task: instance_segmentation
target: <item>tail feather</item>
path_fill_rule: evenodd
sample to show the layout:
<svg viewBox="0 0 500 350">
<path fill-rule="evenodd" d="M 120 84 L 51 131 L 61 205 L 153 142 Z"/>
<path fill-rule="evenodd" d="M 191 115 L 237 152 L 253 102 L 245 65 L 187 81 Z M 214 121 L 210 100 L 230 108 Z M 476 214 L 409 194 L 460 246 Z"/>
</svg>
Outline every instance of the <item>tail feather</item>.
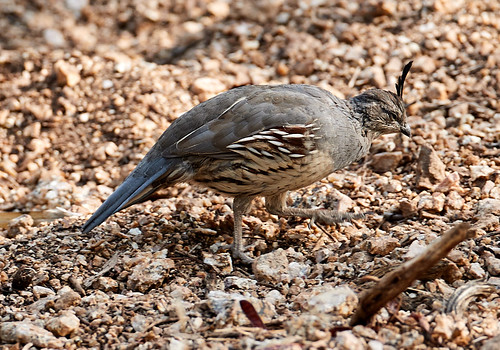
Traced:
<svg viewBox="0 0 500 350">
<path fill-rule="evenodd" d="M 94 228 L 104 222 L 108 217 L 117 212 L 132 205 L 143 201 L 153 193 L 166 182 L 170 182 L 168 178 L 175 166 L 177 162 L 176 160 L 159 157 L 155 159 L 143 160 L 138 166 L 110 196 L 105 201 L 82 227 L 83 234 L 89 232 Z"/>
</svg>

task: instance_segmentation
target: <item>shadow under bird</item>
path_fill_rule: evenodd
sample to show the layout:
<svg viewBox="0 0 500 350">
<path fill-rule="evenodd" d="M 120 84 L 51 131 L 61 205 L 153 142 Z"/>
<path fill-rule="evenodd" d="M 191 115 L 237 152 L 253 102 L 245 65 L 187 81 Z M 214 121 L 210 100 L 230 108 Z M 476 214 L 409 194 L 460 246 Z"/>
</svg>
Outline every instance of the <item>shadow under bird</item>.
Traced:
<svg viewBox="0 0 500 350">
<path fill-rule="evenodd" d="M 286 206 L 286 192 L 305 187 L 358 160 L 367 154 L 373 139 L 383 134 L 401 133 L 409 137 L 411 133 L 407 123 L 403 93 L 404 82 L 413 62 L 408 62 L 396 84 L 396 93 L 380 89 L 370 89 L 350 99 L 341 99 L 318 87 L 308 85 L 242 86 L 220 94 L 196 106 L 175 120 L 132 172 L 82 227 L 84 233 L 89 232 L 113 214 L 130 206 L 144 201 L 157 190 L 181 182 L 188 182 L 202 185 L 222 194 L 233 197 L 234 227 L 234 241 L 231 248 L 233 257 L 249 263 L 253 260 L 244 252 L 242 238 L 242 216 L 249 212 L 253 198 L 264 195 L 267 209 L 271 214 L 302 217 L 328 224 L 363 217 L 359 214 L 346 213 L 325 209 L 303 209 Z"/>
</svg>

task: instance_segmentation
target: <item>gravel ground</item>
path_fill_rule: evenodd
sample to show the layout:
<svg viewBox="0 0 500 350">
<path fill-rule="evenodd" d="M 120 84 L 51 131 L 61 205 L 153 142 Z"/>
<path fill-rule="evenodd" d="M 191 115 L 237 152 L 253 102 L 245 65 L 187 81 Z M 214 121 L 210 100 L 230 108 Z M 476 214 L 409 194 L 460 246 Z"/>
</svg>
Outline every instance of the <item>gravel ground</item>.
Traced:
<svg viewBox="0 0 500 350">
<path fill-rule="evenodd" d="M 495 0 L 363 1 L 259 0 L 117 1 L 23 1 L 0 1 L 0 343 L 6 349 L 50 348 L 167 349 L 402 349 L 448 348 L 453 349 L 496 349 L 500 341 L 500 221 L 500 3 Z M 367 159 L 302 190 L 290 193 L 290 205 L 309 207 L 337 207 L 343 210 L 373 212 L 364 220 L 333 226 L 310 226 L 308 220 L 270 216 L 259 199 L 244 222 L 244 234 L 258 259 L 252 268 L 233 261 L 223 247 L 232 240 L 231 199 L 185 184 L 163 191 L 158 200 L 137 205 L 115 216 L 86 236 L 78 228 L 127 175 L 175 118 L 195 105 L 227 89 L 246 84 L 306 83 L 320 86 L 344 98 L 374 86 L 392 90 L 404 63 L 415 60 L 404 91 L 413 136 L 388 135 L 375 142 Z M 477 236 L 458 245 L 447 258 L 384 309 L 366 326 L 348 327 L 359 293 L 380 277 L 411 258 L 458 222 L 470 223 Z M 243 299 L 256 309 L 266 327 L 258 327 Z"/>
</svg>

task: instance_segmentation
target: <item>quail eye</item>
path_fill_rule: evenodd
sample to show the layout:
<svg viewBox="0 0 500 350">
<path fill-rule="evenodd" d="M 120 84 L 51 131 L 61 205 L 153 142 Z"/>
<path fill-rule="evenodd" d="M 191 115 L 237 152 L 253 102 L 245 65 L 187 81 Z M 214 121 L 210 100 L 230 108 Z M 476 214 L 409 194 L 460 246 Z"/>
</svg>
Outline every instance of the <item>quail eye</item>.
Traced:
<svg viewBox="0 0 500 350">
<path fill-rule="evenodd" d="M 383 108 L 383 110 L 385 113 L 391 117 L 391 119 L 395 120 L 399 120 L 398 114 L 390 110 Z"/>
</svg>

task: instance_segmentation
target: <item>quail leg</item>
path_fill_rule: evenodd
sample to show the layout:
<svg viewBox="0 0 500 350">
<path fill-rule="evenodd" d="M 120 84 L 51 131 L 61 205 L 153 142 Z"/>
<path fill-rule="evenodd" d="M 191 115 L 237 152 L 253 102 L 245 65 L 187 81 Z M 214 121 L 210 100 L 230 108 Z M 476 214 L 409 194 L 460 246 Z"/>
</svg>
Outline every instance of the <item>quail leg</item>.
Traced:
<svg viewBox="0 0 500 350">
<path fill-rule="evenodd" d="M 242 221 L 243 215 L 247 214 L 250 210 L 252 201 L 254 197 L 242 196 L 236 196 L 233 201 L 234 223 L 234 241 L 231 247 L 233 258 L 239 258 L 242 262 L 247 264 L 251 264 L 254 260 L 244 253 L 244 249 L 242 235 Z"/>
<path fill-rule="evenodd" d="M 286 192 L 275 195 L 266 197 L 266 208 L 269 213 L 282 216 L 296 216 L 305 218 L 309 218 L 313 221 L 316 221 L 325 224 L 332 224 L 350 220 L 364 218 L 364 214 L 360 213 L 346 213 L 333 210 L 323 209 L 313 209 L 293 208 L 286 205 Z"/>
</svg>

